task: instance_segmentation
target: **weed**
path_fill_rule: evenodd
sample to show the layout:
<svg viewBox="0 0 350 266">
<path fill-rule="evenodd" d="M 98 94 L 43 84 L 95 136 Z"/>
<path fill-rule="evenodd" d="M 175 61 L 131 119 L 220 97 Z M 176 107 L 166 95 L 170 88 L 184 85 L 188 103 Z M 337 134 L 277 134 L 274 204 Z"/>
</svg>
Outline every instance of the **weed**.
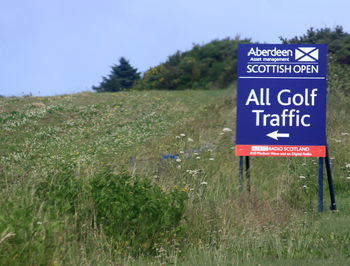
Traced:
<svg viewBox="0 0 350 266">
<path fill-rule="evenodd" d="M 105 231 L 118 243 L 116 245 L 118 252 L 124 251 L 129 249 L 133 255 L 146 252 L 154 252 L 157 245 L 170 243 L 173 238 L 180 237 L 181 228 L 180 223 L 183 218 L 187 196 L 186 192 L 174 188 L 169 191 L 165 191 L 156 184 L 152 184 L 149 179 L 136 176 L 134 177 L 124 172 L 119 174 L 113 174 L 110 169 L 106 169 L 91 180 L 92 197 L 97 213 L 98 224 L 103 225 Z"/>
</svg>

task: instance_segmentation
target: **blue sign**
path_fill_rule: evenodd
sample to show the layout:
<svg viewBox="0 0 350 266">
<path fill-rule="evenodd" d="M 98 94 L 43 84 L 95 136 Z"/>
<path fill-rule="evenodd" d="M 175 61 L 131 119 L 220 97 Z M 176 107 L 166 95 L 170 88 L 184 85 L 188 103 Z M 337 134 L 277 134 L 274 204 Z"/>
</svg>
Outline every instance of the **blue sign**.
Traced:
<svg viewBox="0 0 350 266">
<path fill-rule="evenodd" d="M 237 112 L 236 137 L 236 156 L 291 156 L 314 157 L 325 157 L 326 137 L 326 82 L 327 64 L 326 60 L 327 50 L 326 45 L 315 44 L 311 45 L 281 44 L 240 44 L 238 48 Z"/>
</svg>

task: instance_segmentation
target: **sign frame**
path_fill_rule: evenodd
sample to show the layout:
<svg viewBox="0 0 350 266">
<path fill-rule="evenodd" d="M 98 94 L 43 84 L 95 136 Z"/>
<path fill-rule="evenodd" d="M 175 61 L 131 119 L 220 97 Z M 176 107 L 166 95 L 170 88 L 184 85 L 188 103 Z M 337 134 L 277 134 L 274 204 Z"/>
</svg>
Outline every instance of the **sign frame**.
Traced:
<svg viewBox="0 0 350 266">
<path fill-rule="evenodd" d="M 267 156 L 300 157 L 326 157 L 326 101 L 327 47 L 323 44 L 238 44 L 237 92 L 236 156 Z"/>
<path fill-rule="evenodd" d="M 331 202 L 330 210 L 337 211 L 336 207 L 332 176 L 326 137 L 326 107 L 327 85 L 327 46 L 323 44 L 239 44 L 238 48 L 237 103 L 236 142 L 236 155 L 240 156 L 239 165 L 239 191 L 243 190 L 243 175 L 246 174 L 248 191 L 250 194 L 250 167 L 249 156 L 315 157 L 319 157 L 318 192 L 318 211 L 323 212 L 323 156 L 325 161 Z M 243 171 L 243 156 L 246 164 L 245 171 Z M 299 93 L 304 89 L 305 94 Z M 282 94 L 289 96 L 285 99 Z M 286 106 L 294 108 L 288 110 Z M 319 134 L 315 136 L 315 132 Z"/>
</svg>

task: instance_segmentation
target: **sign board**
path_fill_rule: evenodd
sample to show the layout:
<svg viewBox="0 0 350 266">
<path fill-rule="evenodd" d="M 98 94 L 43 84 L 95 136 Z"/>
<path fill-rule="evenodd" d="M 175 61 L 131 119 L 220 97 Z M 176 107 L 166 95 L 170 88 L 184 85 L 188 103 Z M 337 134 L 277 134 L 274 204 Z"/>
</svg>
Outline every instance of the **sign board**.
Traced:
<svg viewBox="0 0 350 266">
<path fill-rule="evenodd" d="M 305 157 L 325 157 L 326 143 L 326 79 L 327 67 L 326 58 L 327 50 L 326 45 L 315 44 L 311 45 L 281 44 L 240 44 L 238 48 L 237 112 L 236 137 L 236 156 L 282 156 Z"/>
</svg>

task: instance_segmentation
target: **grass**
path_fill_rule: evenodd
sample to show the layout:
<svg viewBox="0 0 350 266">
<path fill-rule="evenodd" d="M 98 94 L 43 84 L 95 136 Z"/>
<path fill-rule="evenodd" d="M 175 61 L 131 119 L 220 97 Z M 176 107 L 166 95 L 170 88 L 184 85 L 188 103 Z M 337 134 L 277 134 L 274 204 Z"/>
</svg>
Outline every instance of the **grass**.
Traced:
<svg viewBox="0 0 350 266">
<path fill-rule="evenodd" d="M 0 155 L 0 265 L 36 264 L 62 265 L 69 264 L 124 264 L 136 265 L 153 264 L 204 265 L 297 265 L 345 265 L 350 263 L 350 230 L 348 226 L 350 218 L 350 144 L 349 81 L 333 75 L 349 70 L 329 68 L 329 90 L 327 112 L 327 130 L 338 212 L 329 212 L 326 207 L 330 204 L 326 180 L 324 189 L 325 210 L 321 215 L 317 211 L 317 180 L 318 158 L 251 158 L 251 193 L 247 192 L 245 179 L 243 192 L 239 192 L 238 181 L 238 158 L 234 156 L 235 126 L 235 90 L 231 88 L 219 91 L 135 92 L 97 94 L 87 93 L 44 98 L 33 97 L 0 99 L 1 134 Z M 94 202 L 89 192 L 91 182 L 106 166 L 118 172 L 126 169 L 130 174 L 145 176 L 167 191 L 174 188 L 187 192 L 188 196 L 185 218 L 180 222 L 185 233 L 179 237 L 163 240 L 152 255 L 142 253 L 137 256 L 118 250 L 118 243 L 106 234 L 104 228 L 97 223 Z M 38 192 L 52 188 L 45 198 Z M 176 155 L 176 158 L 162 159 L 164 155 Z"/>
</svg>

